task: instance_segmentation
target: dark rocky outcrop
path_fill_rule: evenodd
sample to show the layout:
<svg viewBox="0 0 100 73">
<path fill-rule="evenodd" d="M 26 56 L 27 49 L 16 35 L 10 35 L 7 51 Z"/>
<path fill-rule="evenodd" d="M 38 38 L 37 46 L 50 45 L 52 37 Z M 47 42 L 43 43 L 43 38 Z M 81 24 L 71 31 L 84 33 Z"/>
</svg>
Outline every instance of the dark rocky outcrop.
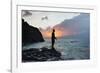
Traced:
<svg viewBox="0 0 100 73">
<path fill-rule="evenodd" d="M 34 27 L 30 25 L 26 22 L 25 23 L 24 19 L 22 19 L 22 45 L 24 45 L 32 43 L 43 42 L 44 41 L 43 37 L 41 33 L 38 29 L 39 28 Z"/>
<path fill-rule="evenodd" d="M 49 49 L 45 47 L 38 49 L 32 48 L 25 50 L 22 51 L 22 62 L 36 62 L 49 61 L 55 61 L 62 60 L 61 57 L 61 53 L 57 51 L 54 49 Z"/>
</svg>

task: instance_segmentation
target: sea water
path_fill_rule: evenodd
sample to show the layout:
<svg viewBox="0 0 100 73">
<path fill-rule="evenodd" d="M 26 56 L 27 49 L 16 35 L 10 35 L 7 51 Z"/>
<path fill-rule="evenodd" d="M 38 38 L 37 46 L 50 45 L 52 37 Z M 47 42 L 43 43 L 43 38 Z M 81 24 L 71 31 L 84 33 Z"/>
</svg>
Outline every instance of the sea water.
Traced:
<svg viewBox="0 0 100 73">
<path fill-rule="evenodd" d="M 90 59 L 90 47 L 89 40 L 85 39 L 73 38 L 59 38 L 55 41 L 55 45 L 54 46 L 57 51 L 61 52 L 62 56 L 61 57 L 65 60 L 72 60 L 70 59 L 74 60 L 72 59 L 76 60 L 85 59 Z M 49 49 L 51 49 L 51 39 L 45 39 L 45 42 L 31 44 L 26 46 L 23 46 L 23 50 L 26 49 L 34 48 L 32 49 L 36 48 L 38 49 L 44 47 L 45 47 Z"/>
</svg>

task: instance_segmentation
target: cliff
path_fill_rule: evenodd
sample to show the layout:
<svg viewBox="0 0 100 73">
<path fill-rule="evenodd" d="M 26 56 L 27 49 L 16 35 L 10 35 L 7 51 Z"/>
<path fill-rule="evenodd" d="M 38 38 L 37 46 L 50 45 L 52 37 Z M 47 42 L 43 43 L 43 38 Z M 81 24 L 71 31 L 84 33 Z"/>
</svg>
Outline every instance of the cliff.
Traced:
<svg viewBox="0 0 100 73">
<path fill-rule="evenodd" d="M 25 21 L 24 20 L 23 18 L 22 21 L 22 45 L 30 44 L 31 43 L 44 42 L 43 36 L 42 35 L 38 28 L 34 27 L 30 25 Z"/>
</svg>

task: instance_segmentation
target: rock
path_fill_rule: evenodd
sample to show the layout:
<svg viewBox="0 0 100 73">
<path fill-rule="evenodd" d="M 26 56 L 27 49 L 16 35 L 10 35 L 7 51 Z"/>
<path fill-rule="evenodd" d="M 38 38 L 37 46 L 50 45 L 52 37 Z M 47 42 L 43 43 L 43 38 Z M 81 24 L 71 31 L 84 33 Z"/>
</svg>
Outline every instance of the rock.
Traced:
<svg viewBox="0 0 100 73">
<path fill-rule="evenodd" d="M 41 61 L 39 62 L 44 61 L 54 61 L 61 60 L 61 53 L 53 49 L 49 49 L 44 47 L 39 49 L 41 49 L 41 51 L 38 49 L 32 48 L 25 50 L 22 51 L 22 62 L 28 62 L 33 61 L 31 62 L 36 62 Z"/>
<path fill-rule="evenodd" d="M 38 28 L 34 27 L 30 25 L 26 22 L 25 23 L 24 19 L 22 19 L 22 45 L 30 44 L 31 43 L 44 42 L 43 36 L 42 35 Z"/>
</svg>

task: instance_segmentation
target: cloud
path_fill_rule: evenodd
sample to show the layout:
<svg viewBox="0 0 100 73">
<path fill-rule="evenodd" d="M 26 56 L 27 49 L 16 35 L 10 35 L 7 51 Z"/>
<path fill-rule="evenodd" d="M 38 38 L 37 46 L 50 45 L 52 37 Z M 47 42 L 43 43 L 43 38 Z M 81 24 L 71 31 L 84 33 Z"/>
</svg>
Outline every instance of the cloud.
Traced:
<svg viewBox="0 0 100 73">
<path fill-rule="evenodd" d="M 42 20 L 48 20 L 48 18 L 49 17 L 45 16 L 40 19 Z"/>
<path fill-rule="evenodd" d="M 23 18 L 25 16 L 31 16 L 32 14 L 32 12 L 28 10 L 22 10 L 22 14 Z"/>
</svg>

